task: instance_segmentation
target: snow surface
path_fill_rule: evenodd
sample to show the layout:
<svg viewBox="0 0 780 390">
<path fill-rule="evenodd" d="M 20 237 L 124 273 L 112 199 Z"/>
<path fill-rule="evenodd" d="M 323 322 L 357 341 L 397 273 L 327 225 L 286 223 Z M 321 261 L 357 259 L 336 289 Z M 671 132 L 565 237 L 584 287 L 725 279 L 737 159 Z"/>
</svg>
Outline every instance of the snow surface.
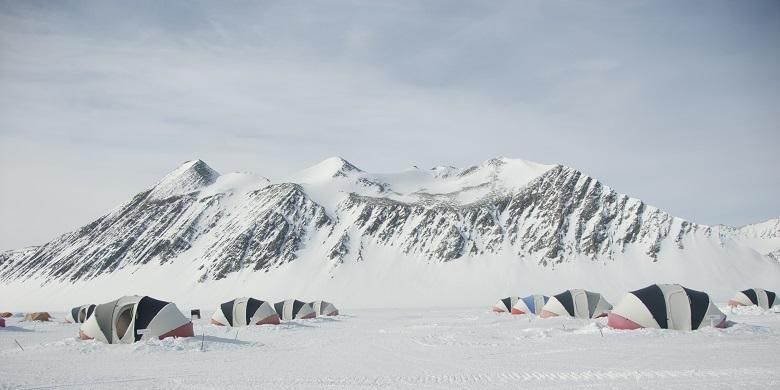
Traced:
<svg viewBox="0 0 780 390">
<path fill-rule="evenodd" d="M 343 316 L 292 321 L 277 326 L 269 325 L 232 329 L 207 324 L 211 311 L 205 310 L 203 319 L 195 321 L 196 338 L 143 341 L 132 345 L 111 345 L 77 339 L 78 325 L 60 322 L 66 313 L 54 313 L 58 320 L 48 323 L 20 322 L 18 318 L 7 319 L 8 328 L 0 329 L 0 389 L 99 388 L 154 389 L 245 388 L 448 389 L 452 388 L 683 389 L 767 389 L 780 387 L 780 374 L 776 358 L 780 343 L 780 310 L 765 312 L 756 308 L 722 309 L 734 323 L 727 329 L 708 328 L 689 332 L 662 330 L 621 331 L 604 328 L 605 320 L 540 319 L 535 317 L 490 313 L 487 302 L 483 308 L 364 310 L 342 308 Z"/>
<path fill-rule="evenodd" d="M 280 181 L 301 184 L 312 199 L 329 210 L 334 210 L 351 193 L 367 196 L 382 197 L 402 202 L 411 203 L 432 199 L 443 200 L 459 205 L 471 203 L 483 199 L 492 192 L 509 192 L 521 188 L 556 165 L 547 165 L 524 160 L 501 157 L 488 160 L 479 165 L 463 169 L 439 166 L 426 170 L 415 168 L 393 173 L 367 173 L 341 157 L 332 157 Z"/>
<path fill-rule="evenodd" d="M 125 268 L 87 280 L 70 281 L 33 279 L 13 281 L 0 286 L 0 311 L 64 311 L 81 304 L 107 302 L 120 296 L 139 294 L 174 302 L 184 311 L 192 307 L 211 307 L 239 296 L 249 296 L 274 302 L 290 298 L 312 301 L 320 299 L 355 308 L 389 308 L 477 306 L 501 297 L 534 294 L 553 295 L 572 288 L 581 288 L 601 293 L 614 305 L 625 293 L 656 283 L 679 283 L 688 288 L 707 292 L 716 301 L 727 301 L 738 291 L 754 287 L 780 292 L 780 265 L 747 248 L 731 244 L 722 247 L 714 242 L 692 240 L 685 245 L 695 249 L 700 256 L 689 256 L 672 248 L 662 248 L 663 262 L 649 262 L 637 248 L 630 247 L 611 261 L 601 263 L 582 256 L 550 268 L 509 254 L 460 259 L 452 262 L 435 263 L 389 254 L 381 248 L 370 246 L 364 248 L 365 261 L 340 264 L 335 273 L 331 264 L 324 262 L 316 248 L 303 248 L 297 260 L 281 265 L 270 273 L 245 269 L 229 274 L 225 279 L 198 282 L 200 260 L 198 248 L 185 253 L 175 262 Z M 711 262 L 719 256 L 740 261 Z"/>
</svg>

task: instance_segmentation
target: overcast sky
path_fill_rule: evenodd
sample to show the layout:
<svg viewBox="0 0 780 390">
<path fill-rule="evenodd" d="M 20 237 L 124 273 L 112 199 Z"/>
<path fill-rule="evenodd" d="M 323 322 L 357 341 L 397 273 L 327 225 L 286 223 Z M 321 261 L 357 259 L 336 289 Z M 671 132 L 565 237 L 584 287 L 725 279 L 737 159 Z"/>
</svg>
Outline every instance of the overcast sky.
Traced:
<svg viewBox="0 0 780 390">
<path fill-rule="evenodd" d="M 384 172 L 439 165 L 469 166 L 498 155 L 573 166 L 617 189 L 686 219 L 707 224 L 745 224 L 780 216 L 780 5 L 778 1 L 490 1 L 362 1 L 197 2 L 135 1 L 0 1 L 0 249 L 40 244 L 89 222 L 149 186 L 186 159 L 201 158 L 220 172 L 249 171 L 275 179 L 339 154 L 366 171 Z"/>
</svg>

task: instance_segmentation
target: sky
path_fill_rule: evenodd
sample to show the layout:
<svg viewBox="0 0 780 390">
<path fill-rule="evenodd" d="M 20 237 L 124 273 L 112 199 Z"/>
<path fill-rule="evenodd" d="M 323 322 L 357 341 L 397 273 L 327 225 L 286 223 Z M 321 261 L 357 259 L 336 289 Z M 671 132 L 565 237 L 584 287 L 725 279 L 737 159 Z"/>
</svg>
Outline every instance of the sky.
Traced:
<svg viewBox="0 0 780 390">
<path fill-rule="evenodd" d="M 199 158 L 220 172 L 245 171 L 278 180 L 331 156 L 341 156 L 368 172 L 388 172 L 441 165 L 468 166 L 499 156 L 562 164 L 581 170 L 617 190 L 698 223 L 742 225 L 780 216 L 780 1 L 374 1 L 0 1 L 0 250 L 41 244 L 85 224 L 153 184 L 184 161 Z"/>
</svg>

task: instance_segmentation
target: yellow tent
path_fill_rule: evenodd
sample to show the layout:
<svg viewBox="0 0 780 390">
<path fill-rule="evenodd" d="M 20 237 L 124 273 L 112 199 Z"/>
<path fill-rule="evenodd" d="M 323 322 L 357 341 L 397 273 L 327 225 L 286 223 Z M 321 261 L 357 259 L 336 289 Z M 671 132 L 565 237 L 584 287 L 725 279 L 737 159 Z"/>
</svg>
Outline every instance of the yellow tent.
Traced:
<svg viewBox="0 0 780 390">
<path fill-rule="evenodd" d="M 48 312 L 33 312 L 31 313 L 26 313 L 24 319 L 24 321 L 50 321 L 51 317 Z"/>
</svg>

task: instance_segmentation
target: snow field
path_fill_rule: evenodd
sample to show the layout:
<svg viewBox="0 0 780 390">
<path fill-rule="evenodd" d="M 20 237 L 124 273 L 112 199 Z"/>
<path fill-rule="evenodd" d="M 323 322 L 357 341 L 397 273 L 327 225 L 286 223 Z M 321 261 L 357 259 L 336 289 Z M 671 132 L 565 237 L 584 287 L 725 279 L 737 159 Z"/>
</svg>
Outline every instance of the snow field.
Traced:
<svg viewBox="0 0 780 390">
<path fill-rule="evenodd" d="M 776 356 L 780 343 L 780 311 L 764 312 L 756 308 L 722 309 L 735 324 L 726 329 L 705 329 L 689 332 L 655 330 L 619 331 L 605 327 L 606 320 L 543 319 L 492 313 L 486 308 L 440 309 L 371 309 L 348 311 L 341 316 L 235 329 L 208 325 L 211 312 L 203 312 L 203 319 L 195 321 L 196 338 L 150 340 L 128 345 L 111 345 L 77 339 L 78 325 L 61 323 L 66 313 L 54 313 L 58 320 L 50 323 L 26 323 L 12 317 L 0 334 L 0 389 L 90 388 L 171 389 L 224 388 L 351 388 L 372 389 L 435 388 L 488 388 L 675 389 L 778 388 L 780 377 Z"/>
</svg>

